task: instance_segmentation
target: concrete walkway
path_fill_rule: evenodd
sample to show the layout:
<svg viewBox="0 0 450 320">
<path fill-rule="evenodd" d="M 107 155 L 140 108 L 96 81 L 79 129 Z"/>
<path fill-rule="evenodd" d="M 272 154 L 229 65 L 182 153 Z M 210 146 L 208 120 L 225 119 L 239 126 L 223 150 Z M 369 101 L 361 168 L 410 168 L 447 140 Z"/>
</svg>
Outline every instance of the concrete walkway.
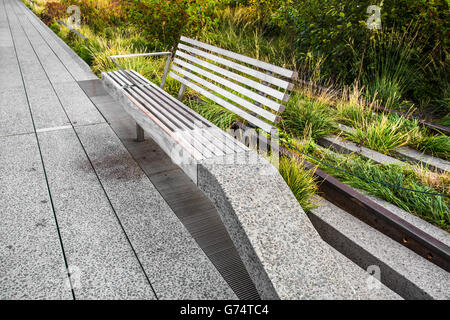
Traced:
<svg viewBox="0 0 450 320">
<path fill-rule="evenodd" d="M 33 14 L 18 0 L 0 0 L 0 277 L 0 299 L 235 299 L 236 295 L 181 222 L 149 178 L 132 156 L 81 85 L 97 79 L 83 62 Z M 154 161 L 154 166 L 161 166 L 161 162 Z"/>
</svg>

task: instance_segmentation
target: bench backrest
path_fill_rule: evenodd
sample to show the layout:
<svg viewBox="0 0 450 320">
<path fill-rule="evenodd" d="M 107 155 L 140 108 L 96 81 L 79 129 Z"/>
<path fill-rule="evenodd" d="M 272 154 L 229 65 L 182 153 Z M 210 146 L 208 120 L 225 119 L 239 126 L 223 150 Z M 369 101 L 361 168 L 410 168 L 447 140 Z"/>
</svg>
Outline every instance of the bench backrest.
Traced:
<svg viewBox="0 0 450 320">
<path fill-rule="evenodd" d="M 180 90 L 179 99 L 181 99 L 186 86 L 198 92 L 207 98 L 224 107 L 254 125 L 269 133 L 274 128 L 273 124 L 280 122 L 280 115 L 285 109 L 283 102 L 288 102 L 289 94 L 293 87 L 293 82 L 298 76 L 296 72 L 283 68 L 223 49 L 192 39 L 182 36 L 177 48 L 169 76 L 181 82 L 183 86 Z"/>
</svg>

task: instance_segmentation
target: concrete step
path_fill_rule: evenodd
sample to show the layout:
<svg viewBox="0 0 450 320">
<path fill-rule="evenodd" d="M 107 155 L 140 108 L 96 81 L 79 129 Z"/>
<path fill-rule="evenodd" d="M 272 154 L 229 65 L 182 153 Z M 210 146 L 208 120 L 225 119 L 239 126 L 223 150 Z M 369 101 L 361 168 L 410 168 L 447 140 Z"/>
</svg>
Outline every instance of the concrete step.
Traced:
<svg viewBox="0 0 450 320">
<path fill-rule="evenodd" d="M 343 153 L 354 153 L 358 154 L 379 164 L 406 164 L 402 162 L 402 161 L 387 155 L 378 152 L 365 147 L 361 145 L 347 140 L 341 137 L 335 135 L 332 135 L 321 138 L 319 141 L 319 145 L 326 147 L 329 147 L 338 152 Z"/>
<path fill-rule="evenodd" d="M 342 152 L 356 152 L 378 163 L 391 163 L 397 161 L 396 159 L 400 159 L 412 163 L 420 164 L 438 172 L 450 172 L 450 162 L 446 160 L 423 153 L 407 146 L 402 146 L 395 149 L 392 152 L 395 158 L 382 154 L 349 141 L 342 139 L 344 138 L 335 139 L 331 136 L 323 138 L 322 144 L 327 145 L 331 145 Z M 357 131 L 353 128 L 342 124 L 338 124 L 339 129 L 343 132 L 351 134 Z"/>
<path fill-rule="evenodd" d="M 379 272 L 381 282 L 405 299 L 450 299 L 450 278 L 449 273 L 405 247 L 324 199 L 321 199 L 321 206 L 310 211 L 309 217 L 316 229 L 324 240 L 363 269 Z"/>
</svg>

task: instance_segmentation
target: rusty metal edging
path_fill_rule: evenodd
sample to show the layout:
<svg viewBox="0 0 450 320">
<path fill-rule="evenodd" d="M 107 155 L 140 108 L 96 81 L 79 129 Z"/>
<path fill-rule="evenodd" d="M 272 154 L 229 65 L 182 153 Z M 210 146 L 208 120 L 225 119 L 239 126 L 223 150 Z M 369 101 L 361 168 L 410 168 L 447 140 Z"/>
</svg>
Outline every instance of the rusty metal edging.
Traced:
<svg viewBox="0 0 450 320">
<path fill-rule="evenodd" d="M 450 247 L 406 221 L 402 219 L 393 213 L 357 191 L 321 170 L 311 163 L 304 161 L 303 166 L 308 169 L 314 171 L 314 175 L 319 181 L 319 190 L 324 198 L 357 218 L 372 227 L 445 270 L 450 273 Z M 293 158 L 293 153 L 280 145 L 280 152 L 289 158 Z M 259 142 L 270 144 L 269 140 L 258 135 Z M 248 128 L 244 124 L 236 122 L 237 126 L 242 129 Z"/>
</svg>

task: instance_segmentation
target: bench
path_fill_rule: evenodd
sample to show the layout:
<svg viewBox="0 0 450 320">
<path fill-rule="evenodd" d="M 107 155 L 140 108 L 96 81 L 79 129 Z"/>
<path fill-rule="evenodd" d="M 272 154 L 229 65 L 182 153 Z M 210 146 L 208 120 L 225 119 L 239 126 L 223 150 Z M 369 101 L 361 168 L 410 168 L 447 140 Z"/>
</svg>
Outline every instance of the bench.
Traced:
<svg viewBox="0 0 450 320">
<path fill-rule="evenodd" d="M 104 88 L 117 99 L 137 123 L 138 140 L 143 140 L 143 129 L 153 138 L 175 163 L 179 165 L 198 187 L 214 204 L 259 294 L 262 299 L 277 299 L 370 298 L 371 294 L 367 290 L 365 273 L 357 270 L 353 264 L 339 256 L 322 240 L 278 171 L 271 163 L 251 149 L 198 114 L 181 102 L 187 87 L 229 110 L 267 134 L 276 134 L 275 124 L 279 121 L 298 73 L 185 37 L 181 37 L 173 61 L 171 52 L 117 56 L 111 56 L 120 70 L 102 73 Z M 115 59 L 143 55 L 149 56 L 168 55 L 161 86 L 157 86 L 133 70 L 124 70 Z M 163 90 L 166 75 L 182 83 L 177 99 Z M 257 162 L 248 162 L 249 157 L 257 158 Z"/>
<path fill-rule="evenodd" d="M 298 73 L 241 55 L 182 36 L 178 45 L 169 73 L 171 52 L 115 56 L 111 57 L 120 70 L 102 74 L 105 83 L 113 92 L 122 92 L 122 99 L 132 101 L 134 105 L 129 105 L 127 110 L 137 122 L 137 141 L 143 141 L 143 131 L 148 132 L 151 136 L 173 160 L 197 184 L 197 163 L 207 158 L 248 151 L 246 147 L 186 106 L 182 102 L 186 86 L 190 88 L 268 133 L 272 133 L 276 129 L 273 125 L 280 121 L 280 114 L 285 110 L 283 103 L 289 100 L 289 92 L 293 86 L 291 81 L 297 77 Z M 160 88 L 133 70 L 124 70 L 116 60 L 120 57 L 167 55 L 167 61 Z M 163 90 L 167 75 L 182 84 L 177 99 Z M 250 68 L 244 64 L 255 67 Z"/>
</svg>

